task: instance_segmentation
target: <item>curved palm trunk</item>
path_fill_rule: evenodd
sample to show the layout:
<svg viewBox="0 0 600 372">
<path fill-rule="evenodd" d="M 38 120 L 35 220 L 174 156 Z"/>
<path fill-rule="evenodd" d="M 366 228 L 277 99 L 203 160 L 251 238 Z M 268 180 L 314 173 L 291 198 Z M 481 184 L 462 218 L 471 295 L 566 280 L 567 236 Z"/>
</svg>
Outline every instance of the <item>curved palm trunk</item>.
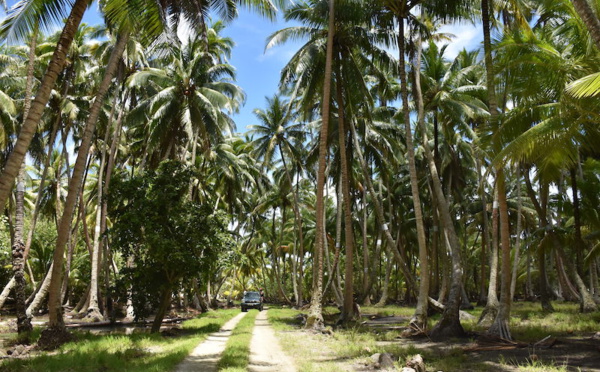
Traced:
<svg viewBox="0 0 600 372">
<path fill-rule="evenodd" d="M 322 122 L 320 133 L 319 146 L 319 157 L 317 175 L 316 206 L 316 240 L 315 249 L 316 261 L 315 259 L 317 273 L 312 295 L 311 302 L 310 313 L 307 319 L 306 327 L 311 328 L 318 329 L 323 327 L 322 303 L 323 289 L 323 256 L 325 240 L 324 221 L 324 191 L 326 163 L 328 148 L 328 140 L 331 98 L 331 87 L 333 46 L 335 10 L 335 0 L 329 0 L 329 15 L 324 84 Z"/>
<path fill-rule="evenodd" d="M 67 53 L 89 2 L 89 0 L 76 0 L 64 27 L 46 72 L 42 80 L 36 96 L 32 103 L 28 114 L 22 126 L 16 143 L 6 163 L 3 171 L 0 177 L 0 208 L 3 208 L 10 194 L 13 184 L 25 157 L 32 139 L 37 130 L 38 125 L 45 107 L 49 100 L 51 92 L 54 87 L 56 81 L 64 66 Z"/>
<path fill-rule="evenodd" d="M 413 274 L 410 272 L 409 267 L 397 248 L 399 245 L 396 240 L 392 237 L 390 230 L 388 228 L 379 196 L 374 189 L 372 181 L 370 177 L 370 172 L 361 150 L 359 141 L 353 121 L 347 121 L 350 128 L 355 146 L 356 155 L 364 175 L 364 181 L 371 196 L 377 219 L 381 226 L 381 231 L 388 245 L 392 251 L 397 262 L 401 269 L 407 283 L 407 288 L 414 288 L 414 284 L 416 281 Z"/>
<path fill-rule="evenodd" d="M 408 89 L 405 58 L 405 26 L 403 17 L 398 17 L 399 29 L 398 41 L 399 47 L 399 70 L 401 87 L 403 112 L 404 118 L 407 155 L 409 166 L 411 189 L 417 229 L 417 236 L 419 252 L 427 251 L 426 241 L 422 210 L 419 192 L 418 177 L 415 160 L 414 146 L 410 121 L 410 115 Z M 411 324 L 420 329 L 424 329 L 427 323 L 427 305 L 419 302 L 414 314 L 411 320 Z"/>
<path fill-rule="evenodd" d="M 15 211 L 15 230 L 13 250 L 12 254 L 13 258 L 13 271 L 15 287 L 14 291 L 15 295 L 17 322 L 18 333 L 21 335 L 29 333 L 32 329 L 31 318 L 26 311 L 26 298 L 25 294 L 26 284 L 24 273 L 24 268 L 29 250 L 23 241 L 24 219 L 24 184 L 25 164 L 23 163 L 19 172 L 17 181 Z M 30 109 L 34 74 L 35 50 L 38 32 L 37 23 L 31 39 L 28 57 L 28 63 L 23 117 L 27 117 Z"/>
<path fill-rule="evenodd" d="M 21 335 L 29 333 L 32 329 L 30 317 L 26 315 L 25 292 L 26 283 L 24 275 L 24 248 L 23 238 L 24 216 L 24 175 L 25 171 L 23 166 L 18 176 L 15 215 L 15 237 L 12 249 L 12 268 L 15 281 L 15 295 L 17 322 L 18 333 Z"/>
<path fill-rule="evenodd" d="M 62 276 L 62 269 L 64 250 L 69 234 L 75 207 L 77 203 L 80 189 L 82 185 L 82 181 L 85 170 L 86 162 L 96 124 L 106 93 L 109 88 L 118 66 L 118 62 L 122 55 L 129 37 L 129 33 L 124 33 L 119 35 L 106 68 L 105 74 L 99 88 L 89 114 L 86 124 L 72 176 L 69 182 L 67 198 L 65 203 L 63 215 L 60 221 L 55 251 L 53 257 L 54 264 L 50 288 L 49 309 L 49 328 L 64 331 L 64 324 L 60 299 L 60 292 Z"/>
<path fill-rule="evenodd" d="M 460 322 L 460 316 L 461 295 L 463 291 L 463 272 L 460 247 L 447 199 L 444 194 L 433 154 L 429 145 L 424 119 L 424 108 L 420 85 L 420 78 L 419 73 L 421 61 L 420 42 L 417 53 L 417 62 L 415 68 L 415 88 L 418 111 L 418 123 L 422 132 L 424 148 L 432 180 L 436 203 L 440 218 L 450 250 L 452 267 L 451 284 L 449 298 L 440 321 L 432 330 L 431 337 L 440 338 L 463 336 L 464 330 Z M 421 279 L 420 290 L 419 297 L 418 304 L 424 303 L 423 308 L 427 310 L 429 276 L 427 262 L 427 250 L 425 246 L 422 251 L 420 250 L 420 264 L 426 271 Z M 425 287 L 423 282 L 427 282 Z"/>
<path fill-rule="evenodd" d="M 590 5 L 587 0 L 571 0 L 572 3 L 577 13 L 580 17 L 584 23 L 590 33 L 590 35 L 596 46 L 596 47 L 600 49 L 600 21 L 597 16 L 593 9 Z"/>
<path fill-rule="evenodd" d="M 48 270 L 44 279 L 38 287 L 37 293 L 35 295 L 27 308 L 26 313 L 28 317 L 32 317 L 39 309 L 48 292 L 49 287 L 50 287 L 52 271 L 53 271 L 54 264 L 52 264 Z"/>
</svg>

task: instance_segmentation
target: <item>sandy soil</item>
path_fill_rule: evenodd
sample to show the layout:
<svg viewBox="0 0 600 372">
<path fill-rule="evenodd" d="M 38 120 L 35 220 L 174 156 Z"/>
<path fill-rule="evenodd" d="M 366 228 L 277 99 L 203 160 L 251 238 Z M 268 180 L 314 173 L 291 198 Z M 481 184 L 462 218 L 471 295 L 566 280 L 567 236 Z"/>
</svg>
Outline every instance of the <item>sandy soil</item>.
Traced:
<svg viewBox="0 0 600 372">
<path fill-rule="evenodd" d="M 221 330 L 212 334 L 203 342 L 198 345 L 178 366 L 175 371 L 178 372 L 194 372 L 199 371 L 208 372 L 217 371 L 217 364 L 223 351 L 224 351 L 227 341 L 232 331 L 238 323 L 247 313 L 242 312 L 225 323 Z"/>
<path fill-rule="evenodd" d="M 267 311 L 262 311 L 257 316 L 252 336 L 250 350 L 250 363 L 248 369 L 251 372 L 295 372 L 296 368 L 291 360 L 283 351 L 276 337 L 273 329 L 269 324 L 267 320 Z"/>
</svg>

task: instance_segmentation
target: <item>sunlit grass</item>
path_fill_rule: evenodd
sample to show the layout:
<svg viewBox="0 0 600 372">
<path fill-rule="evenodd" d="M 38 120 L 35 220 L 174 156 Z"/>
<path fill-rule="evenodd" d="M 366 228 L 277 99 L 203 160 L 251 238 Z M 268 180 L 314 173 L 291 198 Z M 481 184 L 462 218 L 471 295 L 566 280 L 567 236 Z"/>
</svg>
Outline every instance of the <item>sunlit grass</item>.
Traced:
<svg viewBox="0 0 600 372">
<path fill-rule="evenodd" d="M 502 354 L 490 354 L 490 362 L 476 361 L 460 346 L 469 340 L 457 340 L 457 346 L 441 349 L 416 347 L 412 344 L 399 338 L 400 331 L 368 327 L 358 322 L 348 327 L 335 329 L 333 336 L 309 333 L 298 334 L 301 330 L 300 320 L 296 318 L 300 311 L 289 309 L 270 309 L 269 320 L 274 326 L 286 352 L 295 356 L 301 371 L 329 371 L 344 370 L 340 363 L 348 365 L 363 365 L 371 363 L 370 356 L 375 353 L 388 352 L 398 359 L 397 366 L 401 367 L 407 359 L 417 354 L 421 354 L 428 370 L 458 371 L 467 369 L 471 371 L 497 371 L 499 363 L 520 371 L 535 372 L 560 372 L 567 371 L 566 363 L 528 359 L 507 361 L 502 359 Z M 556 312 L 549 314 L 541 312 L 540 303 L 517 303 L 513 304 L 510 327 L 512 335 L 517 341 L 531 343 L 539 341 L 547 336 L 562 337 L 596 332 L 600 317 L 600 313 L 588 314 L 581 314 L 577 304 L 553 303 Z M 363 307 L 360 311 L 373 317 L 388 317 L 393 316 L 407 318 L 405 326 L 413 313 L 415 308 L 387 306 L 383 308 L 373 307 Z M 467 332 L 483 332 L 488 330 L 476 325 L 483 308 L 466 311 L 475 317 L 474 319 L 460 321 Z M 334 323 L 339 312 L 336 308 L 325 308 L 324 313 L 325 318 Z M 439 318 L 439 314 L 429 318 L 429 327 L 433 327 Z M 362 321 L 370 319 L 365 317 Z"/>
<path fill-rule="evenodd" d="M 180 331 L 176 332 L 177 337 L 164 336 L 160 334 L 136 333 L 129 335 L 95 335 L 88 333 L 76 332 L 77 340 L 63 345 L 56 354 L 47 354 L 26 359 L 7 360 L 0 364 L 0 371 L 60 371 L 71 372 L 123 371 L 140 372 L 147 371 L 161 372 L 171 370 L 189 354 L 194 347 L 211 333 L 219 330 L 225 322 L 237 314 L 240 310 L 232 309 L 203 314 L 198 318 L 185 322 Z"/>
<path fill-rule="evenodd" d="M 250 311 L 237 325 L 233 330 L 232 333 L 227 342 L 226 347 L 218 363 L 218 371 L 235 372 L 245 372 L 249 363 L 251 338 L 256 316 L 258 315 L 258 311 Z"/>
<path fill-rule="evenodd" d="M 539 360 L 534 360 L 529 358 L 524 362 L 519 362 L 515 360 L 511 359 L 506 359 L 502 356 L 500 356 L 500 364 L 509 366 L 513 368 L 517 368 L 518 371 L 523 372 L 565 372 L 570 371 L 565 363 L 544 362 Z"/>
</svg>

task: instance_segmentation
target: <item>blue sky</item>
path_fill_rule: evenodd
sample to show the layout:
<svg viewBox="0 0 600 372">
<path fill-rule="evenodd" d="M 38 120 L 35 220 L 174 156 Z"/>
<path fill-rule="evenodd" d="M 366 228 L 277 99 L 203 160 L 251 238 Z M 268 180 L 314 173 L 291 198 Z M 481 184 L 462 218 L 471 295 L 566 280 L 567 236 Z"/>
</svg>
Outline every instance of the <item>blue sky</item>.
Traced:
<svg viewBox="0 0 600 372">
<path fill-rule="evenodd" d="M 234 117 L 238 132 L 246 132 L 246 127 L 257 123 L 253 112 L 254 108 L 264 108 L 266 96 L 271 96 L 276 93 L 281 70 L 301 44 L 300 42 L 290 42 L 265 51 L 266 40 L 269 35 L 276 31 L 292 25 L 285 23 L 280 17 L 275 23 L 241 8 L 238 18 L 228 25 L 224 31 L 224 35 L 232 38 L 236 44 L 233 50 L 230 62 L 237 70 L 237 84 L 243 88 L 247 96 L 246 103 Z M 467 24 L 459 25 L 445 26 L 439 31 L 454 34 L 456 37 L 447 49 L 446 56 L 452 59 L 464 46 L 469 50 L 478 48 L 481 38 L 481 28 Z M 97 10 L 97 3 L 94 3 L 84 16 L 83 22 L 92 25 L 101 24 L 102 20 Z M 8 1 L 9 5 L 13 5 L 14 1 Z M 0 12 L 1 17 L 4 12 Z"/>
</svg>

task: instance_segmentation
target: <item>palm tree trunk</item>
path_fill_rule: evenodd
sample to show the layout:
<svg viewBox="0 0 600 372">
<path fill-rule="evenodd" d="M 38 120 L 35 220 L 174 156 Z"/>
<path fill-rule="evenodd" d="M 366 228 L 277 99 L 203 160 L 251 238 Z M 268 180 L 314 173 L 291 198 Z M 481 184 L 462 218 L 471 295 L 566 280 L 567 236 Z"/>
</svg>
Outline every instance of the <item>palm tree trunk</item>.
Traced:
<svg viewBox="0 0 600 372">
<path fill-rule="evenodd" d="M 596 47 L 600 49 L 600 21 L 598 17 L 593 9 L 590 5 L 587 0 L 571 0 L 576 11 L 584 23 L 590 33 L 590 35 L 596 46 Z"/>
<path fill-rule="evenodd" d="M 414 71 L 415 87 L 418 111 L 418 123 L 422 131 L 423 143 L 433 184 L 437 209 L 440 214 L 440 220 L 444 228 L 446 239 L 450 249 L 452 265 L 451 285 L 449 299 L 441 319 L 431 332 L 431 337 L 442 338 L 461 336 L 465 333 L 459 319 L 461 300 L 463 271 L 462 267 L 460 247 L 447 200 L 444 194 L 432 151 L 429 146 L 425 125 L 423 101 L 421 92 L 419 71 L 421 62 L 420 43 L 418 43 L 417 60 Z M 427 249 L 424 245 L 422 252 L 420 246 L 420 259 L 421 271 L 426 270 L 426 275 L 421 278 L 421 286 L 419 295 L 418 304 L 425 303 L 423 309 L 427 310 L 428 284 L 429 273 L 427 269 Z M 418 194 L 418 188 L 412 192 Z M 414 185 L 416 186 L 416 169 Z M 426 280 L 427 287 L 422 286 Z M 406 130 L 410 132 L 410 125 Z M 414 182 L 411 175 L 411 184 Z M 410 134 L 406 133 L 407 139 Z"/>
<path fill-rule="evenodd" d="M 393 266 L 393 262 L 390 257 L 389 253 L 385 256 L 387 256 L 386 264 L 386 268 L 384 284 L 381 296 L 378 302 L 375 306 L 377 307 L 381 307 L 385 306 L 388 298 L 389 285 L 391 273 Z"/>
<path fill-rule="evenodd" d="M 354 123 L 351 119 L 348 123 L 349 124 L 355 147 L 356 155 L 360 163 L 367 189 L 371 196 L 377 219 L 381 227 L 381 231 L 394 255 L 394 256 L 404 275 L 408 288 L 414 288 L 415 280 L 413 274 L 409 271 L 408 266 L 404 258 L 401 256 L 396 247 L 398 246 L 397 241 L 392 236 L 385 218 L 382 205 L 378 195 L 375 191 L 371 178 L 369 169 L 364 158 L 356 131 Z"/>
<path fill-rule="evenodd" d="M 417 232 L 417 237 L 419 252 L 427 251 L 425 231 L 423 220 L 423 216 L 419 192 L 418 177 L 415 160 L 414 146 L 410 121 L 410 114 L 408 88 L 405 59 L 405 23 L 403 18 L 398 16 L 399 30 L 398 36 L 399 54 L 399 72 L 400 76 L 402 104 L 405 129 L 405 134 L 411 187 Z M 427 315 L 426 306 L 419 302 L 414 314 L 410 322 L 418 329 L 425 329 L 427 322 Z"/>
<path fill-rule="evenodd" d="M 12 268 L 15 281 L 15 287 L 14 289 L 15 295 L 17 322 L 17 327 L 19 335 L 27 334 L 32 330 L 31 319 L 26 313 L 25 294 L 25 289 L 26 285 L 24 273 L 24 246 L 23 239 L 24 217 L 24 176 L 25 170 L 23 165 L 18 175 L 16 200 L 15 207 L 15 234 L 14 243 L 12 249 Z"/>
<path fill-rule="evenodd" d="M 350 191 L 349 166 L 347 156 L 347 151 L 345 137 L 346 136 L 345 121 L 345 111 L 341 83 L 339 80 L 336 85 L 338 108 L 338 135 L 341 166 L 341 176 L 343 199 L 337 202 L 343 203 L 344 209 L 344 221 L 345 251 L 346 255 L 345 264 L 344 304 L 341 315 L 341 321 L 344 323 L 350 321 L 355 317 L 354 310 L 354 293 L 353 282 L 354 272 L 353 268 L 354 248 L 354 239 L 352 215 L 351 207 L 352 203 Z M 338 72 L 341 76 L 341 68 L 338 66 Z"/>
<path fill-rule="evenodd" d="M 499 222 L 498 203 L 497 199 L 498 195 L 496 188 L 494 188 L 494 198 L 492 210 L 492 242 L 489 260 L 490 272 L 486 305 L 479 319 L 478 324 L 489 327 L 493 322 L 497 315 L 499 304 L 497 293 L 498 256 L 498 240 Z"/>
<path fill-rule="evenodd" d="M 423 98 L 421 89 L 420 78 L 422 47 L 421 39 L 417 39 L 416 63 L 413 70 L 414 82 L 415 98 L 417 102 L 418 116 L 418 124 L 421 130 L 423 137 L 423 143 L 435 192 L 435 197 L 437 209 L 441 216 L 441 221 L 449 235 L 454 236 L 452 242 L 457 241 L 447 202 L 443 194 L 442 187 L 435 161 L 434 155 L 429 147 L 425 122 L 425 116 Z M 416 310 L 413 316 L 414 322 L 410 323 L 420 330 L 426 328 L 430 278 L 428 253 L 427 246 L 419 244 L 420 284 Z M 453 287 L 458 282 L 462 287 L 462 269 L 459 262 L 459 270 L 453 270 Z M 460 247 L 452 247 L 452 253 L 453 267 L 457 258 L 460 261 Z M 460 321 L 457 321 L 460 329 Z M 451 306 L 449 302 L 447 309 Z M 460 309 L 455 310 L 457 314 Z M 412 176 L 411 178 L 411 188 L 412 186 Z M 459 256 L 455 258 L 457 252 Z"/>
<path fill-rule="evenodd" d="M 1 310 L 3 306 L 10 293 L 15 286 L 16 282 L 14 276 L 13 276 L 6 285 L 3 290 L 0 294 L 0 308 Z"/>
<path fill-rule="evenodd" d="M 63 281 L 61 289 L 61 303 L 66 307 L 70 305 L 69 297 L 67 297 L 68 284 L 69 280 L 68 280 L 72 264 L 74 249 L 76 245 L 78 228 L 80 220 L 80 218 L 78 218 L 73 229 L 72 229 L 70 241 L 68 242 L 68 246 L 67 259 L 65 267 L 65 278 Z"/>
<path fill-rule="evenodd" d="M 485 290 L 485 265 L 487 253 L 491 250 L 490 246 L 489 231 L 489 226 L 485 185 L 484 176 L 482 173 L 482 162 L 478 154 L 476 162 L 479 185 L 479 189 L 480 199 L 482 203 L 482 237 L 480 271 L 481 280 L 479 304 L 487 303 L 487 298 Z"/>
<path fill-rule="evenodd" d="M 87 158 L 98 117 L 106 94 L 117 69 L 118 63 L 122 55 L 129 37 L 129 33 L 124 33 L 119 35 L 106 68 L 104 77 L 100 85 L 93 104 L 90 111 L 86 124 L 72 176 L 69 182 L 69 187 L 64 209 L 63 215 L 61 219 L 53 259 L 54 265 L 50 289 L 49 308 L 49 329 L 65 331 L 60 300 L 60 291 L 62 276 L 62 265 L 65 245 L 68 239 L 74 211 L 79 195 Z"/>
<path fill-rule="evenodd" d="M 371 270 L 369 265 L 370 261 L 369 257 L 368 240 L 367 232 L 368 224 L 367 199 L 366 201 L 367 194 L 367 190 L 363 188 L 363 192 L 362 199 L 363 217 L 361 222 L 362 236 L 363 262 L 362 305 L 367 306 L 371 305 L 370 293 L 372 284 L 372 275 L 374 270 Z"/>
<path fill-rule="evenodd" d="M 331 265 L 330 258 L 330 252 L 329 243 L 324 245 L 327 268 L 329 273 L 329 278 L 323 290 L 325 296 L 330 285 L 334 294 L 336 303 L 338 307 L 343 306 L 343 297 L 341 287 L 341 275 L 339 270 L 340 252 L 341 244 L 342 222 L 343 212 L 342 205 L 339 201 L 343 199 L 341 180 L 338 182 L 337 193 L 336 220 L 336 231 L 334 245 L 334 252 L 333 265 Z"/>
<path fill-rule="evenodd" d="M 302 222 L 302 218 L 300 212 L 300 205 L 298 197 L 297 188 L 294 192 L 294 188 L 291 175 L 289 170 L 286 164 L 284 152 L 283 152 L 280 141 L 278 145 L 281 156 L 286 177 L 290 185 L 292 191 L 293 201 L 293 209 L 296 227 L 298 236 L 299 248 L 299 254 L 304 255 L 304 238 Z M 302 293 L 302 285 L 298 286 L 297 284 L 298 280 L 296 273 L 296 268 L 293 271 L 293 280 L 295 287 L 296 301 L 296 305 L 299 309 L 303 306 Z M 296 266 L 295 263 L 296 258 L 294 258 L 294 267 Z"/>
<path fill-rule="evenodd" d="M 568 301 L 577 302 L 580 296 L 578 292 L 574 286 L 571 282 L 568 276 L 564 261 L 557 251 L 554 251 L 554 263 L 556 270 L 557 274 L 557 278 L 559 289 L 563 299 Z"/>
<path fill-rule="evenodd" d="M 97 194 L 96 217 L 95 222 L 92 254 L 91 275 L 90 304 L 87 310 L 87 317 L 93 319 L 105 320 L 100 311 L 98 298 L 99 290 L 100 262 L 100 254 L 101 250 L 100 245 L 100 236 L 102 232 L 102 209 L 104 192 L 103 191 L 103 180 L 104 170 L 106 163 L 106 145 L 108 140 L 109 130 L 107 130 L 105 135 L 101 157 L 101 162 L 97 177 L 98 190 Z"/>
<path fill-rule="evenodd" d="M 513 262 L 513 268 L 511 280 L 511 298 L 514 299 L 516 290 L 516 284 L 518 273 L 518 266 L 520 258 L 521 239 L 522 221 L 522 211 L 521 188 L 521 170 L 520 166 L 517 166 L 517 222 L 516 233 L 515 252 Z"/>
<path fill-rule="evenodd" d="M 543 243 L 543 238 L 538 247 L 537 256 L 539 271 L 540 299 L 543 312 L 553 312 L 554 310 L 550 300 L 550 295 L 548 287 L 547 273 L 546 254 L 544 244 Z M 532 187 L 529 175 L 529 168 L 524 172 L 524 176 L 527 192 L 538 214 L 539 223 L 541 231 L 546 231 L 546 225 L 545 210 L 538 201 L 535 192 Z"/>
<path fill-rule="evenodd" d="M 50 286 L 54 264 L 52 264 L 48 270 L 44 279 L 40 284 L 38 288 L 37 292 L 29 305 L 26 311 L 28 317 L 32 317 L 39 309 L 47 293 Z"/>
<path fill-rule="evenodd" d="M 76 0 L 57 43 L 57 45 L 32 105 L 20 131 L 19 136 L 0 176 L 0 208 L 3 208 L 10 194 L 13 184 L 25 157 L 32 139 L 37 130 L 38 125 L 40 121 L 45 107 L 49 100 L 51 92 L 59 75 L 62 71 L 66 60 L 66 56 L 79 25 L 90 0 Z"/>
<path fill-rule="evenodd" d="M 571 185 L 573 198 L 573 210 L 575 241 L 574 247 L 576 251 L 576 267 L 578 270 L 579 274 L 582 274 L 583 264 L 583 256 L 586 244 L 582 238 L 581 229 L 581 217 L 579 197 L 578 189 L 577 176 L 576 170 L 573 166 L 570 170 Z"/>
<path fill-rule="evenodd" d="M 324 190 L 326 166 L 326 162 L 328 150 L 328 142 L 331 96 L 332 63 L 333 51 L 333 39 L 335 31 L 335 0 L 329 0 L 329 14 L 324 84 L 322 120 L 319 142 L 319 157 L 317 173 L 316 208 L 316 240 L 315 249 L 316 261 L 315 259 L 317 273 L 312 295 L 310 311 L 306 324 L 307 328 L 319 329 L 323 327 L 324 322 L 322 312 L 323 280 L 323 257 L 325 240 L 324 221 Z"/>
<path fill-rule="evenodd" d="M 15 212 L 15 226 L 13 250 L 13 277 L 9 282 L 0 297 L 0 307 L 1 309 L 12 288 L 14 288 L 16 301 L 17 323 L 18 333 L 22 334 L 32 330 L 30 319 L 26 314 L 25 293 L 25 287 L 24 268 L 29 251 L 27 245 L 23 245 L 24 211 L 24 186 L 23 182 L 24 174 L 24 164 L 22 164 L 18 175 Z M 37 24 L 34 28 L 29 47 L 27 75 L 24 104 L 24 112 L 22 116 L 27 117 L 30 108 L 35 64 L 35 50 L 38 34 L 38 29 Z M 35 279 L 31 277 L 33 284 Z"/>
<path fill-rule="evenodd" d="M 494 322 L 487 332 L 490 334 L 495 335 L 507 340 L 512 339 L 509 326 L 510 311 L 512 302 L 510 287 L 511 275 L 510 244 L 510 229 L 508 217 L 508 210 L 506 197 L 505 180 L 504 170 L 500 167 L 497 171 L 497 184 L 499 205 L 500 223 L 500 236 L 502 251 L 501 276 L 501 294 L 499 310 Z"/>
</svg>

